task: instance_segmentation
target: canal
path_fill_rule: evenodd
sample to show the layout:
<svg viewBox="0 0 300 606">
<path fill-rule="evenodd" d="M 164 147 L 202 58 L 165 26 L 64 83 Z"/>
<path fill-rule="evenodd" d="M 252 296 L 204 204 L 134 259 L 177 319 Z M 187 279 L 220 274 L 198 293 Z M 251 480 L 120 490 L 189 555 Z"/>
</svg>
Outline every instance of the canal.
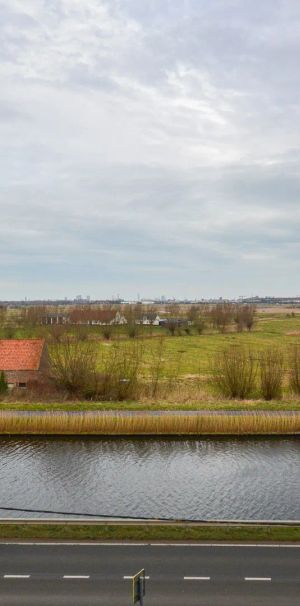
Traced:
<svg viewBox="0 0 300 606">
<path fill-rule="evenodd" d="M 300 438 L 230 438 L 168 439 L 50 438 L 18 438 L 0 437 L 0 507 L 48 510 L 118 516 L 202 519 L 287 519 L 300 520 Z M 0 510 L 0 517 L 43 517 L 43 513 L 35 514 Z"/>
</svg>

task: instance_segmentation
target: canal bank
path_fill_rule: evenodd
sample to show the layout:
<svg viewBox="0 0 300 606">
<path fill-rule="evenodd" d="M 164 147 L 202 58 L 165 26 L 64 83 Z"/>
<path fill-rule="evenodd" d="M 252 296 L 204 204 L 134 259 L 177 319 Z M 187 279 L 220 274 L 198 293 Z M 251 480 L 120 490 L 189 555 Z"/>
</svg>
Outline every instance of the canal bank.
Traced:
<svg viewBox="0 0 300 606">
<path fill-rule="evenodd" d="M 300 434 L 300 413 L 293 411 L 278 412 L 256 411 L 214 411 L 210 412 L 204 411 L 123 411 L 87 411 L 83 412 L 41 411 L 29 411 L 1 410 L 0 415 L 0 435 L 99 435 L 124 436 L 157 436 L 192 435 L 196 436 L 207 435 L 295 435 Z"/>
<path fill-rule="evenodd" d="M 58 522 L 31 522 L 13 520 L 0 523 L 0 540 L 21 540 L 70 541 L 91 541 L 95 542 L 104 541 L 173 541 L 188 542 L 204 541 L 209 542 L 213 541 L 232 542 L 285 542 L 300 543 L 300 524 L 268 523 L 264 524 L 258 523 L 240 524 L 227 523 L 219 524 L 206 523 L 190 524 L 185 523 L 171 524 L 120 523 Z"/>
</svg>

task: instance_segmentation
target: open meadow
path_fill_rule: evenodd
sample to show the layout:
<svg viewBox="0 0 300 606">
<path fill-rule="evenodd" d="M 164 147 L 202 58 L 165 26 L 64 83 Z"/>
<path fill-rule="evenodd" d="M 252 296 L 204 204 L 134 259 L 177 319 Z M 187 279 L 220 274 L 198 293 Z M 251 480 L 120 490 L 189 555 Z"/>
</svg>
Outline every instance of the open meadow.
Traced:
<svg viewBox="0 0 300 606">
<path fill-rule="evenodd" d="M 34 394 L 20 392 L 3 397 L 0 403 L 2 409 L 79 410 L 121 410 L 174 409 L 233 410 L 300 410 L 300 396 L 290 386 L 290 353 L 300 341 L 300 310 L 267 309 L 257 311 L 254 324 L 251 330 L 238 331 L 233 323 L 222 332 L 207 324 L 199 335 L 192 325 L 187 329 L 178 328 L 173 335 L 164 327 L 139 326 L 134 337 L 129 337 L 125 327 L 115 327 L 108 339 L 103 336 L 103 328 L 94 326 L 84 327 L 85 332 L 80 338 L 84 347 L 92 345 L 96 358 L 97 371 L 100 377 L 107 377 L 109 364 L 112 377 L 117 377 L 122 389 L 114 398 L 114 391 L 107 391 L 107 380 L 99 398 L 90 392 L 83 397 L 78 394 L 63 395 L 42 393 Z M 213 379 L 218 358 L 226 350 L 237 351 L 241 349 L 248 354 L 255 365 L 265 352 L 279 352 L 282 357 L 282 385 L 273 397 L 263 397 L 260 388 L 259 372 L 256 368 L 252 378 L 253 385 L 243 397 L 227 395 Z M 49 350 L 62 348 L 59 339 L 53 347 L 50 327 L 31 328 L 31 336 L 46 336 L 49 341 Z M 23 337 L 26 329 L 21 326 L 18 330 L 18 336 Z M 70 326 L 71 339 L 75 329 Z"/>
</svg>

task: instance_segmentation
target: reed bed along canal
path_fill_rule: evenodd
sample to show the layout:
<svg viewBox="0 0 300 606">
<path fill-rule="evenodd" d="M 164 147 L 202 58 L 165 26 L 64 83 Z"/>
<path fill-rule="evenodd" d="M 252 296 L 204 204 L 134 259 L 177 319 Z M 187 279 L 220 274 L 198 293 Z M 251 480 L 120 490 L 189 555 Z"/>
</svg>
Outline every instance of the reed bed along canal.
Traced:
<svg viewBox="0 0 300 606">
<path fill-rule="evenodd" d="M 156 414 L 147 413 L 133 414 L 122 414 L 117 412 L 112 414 L 90 413 L 44 412 L 40 414 L 36 412 L 31 413 L 10 411 L 0 411 L 0 434 L 20 435 L 24 434 L 61 435 L 114 435 L 118 436 L 127 435 L 215 435 L 288 434 L 300 434 L 300 413 L 286 412 L 280 412 L 273 414 L 258 412 L 239 414 L 225 414 L 216 415 L 212 413 L 194 414 L 178 414 L 174 413 Z"/>
<path fill-rule="evenodd" d="M 298 437 L 264 437 L 164 438 L 47 437 L 2 437 L 0 439 L 0 507 L 17 507 L 112 515 L 201 519 L 300 519 L 300 441 Z M 0 510 L 0 517 L 26 517 L 25 513 Z"/>
</svg>

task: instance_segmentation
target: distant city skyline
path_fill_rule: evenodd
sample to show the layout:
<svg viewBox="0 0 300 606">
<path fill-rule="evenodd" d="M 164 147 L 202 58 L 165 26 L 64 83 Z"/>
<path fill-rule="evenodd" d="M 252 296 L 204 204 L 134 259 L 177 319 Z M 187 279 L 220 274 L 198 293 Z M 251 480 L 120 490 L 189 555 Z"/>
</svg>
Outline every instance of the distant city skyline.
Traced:
<svg viewBox="0 0 300 606">
<path fill-rule="evenodd" d="M 245 297 L 242 296 L 230 298 L 220 296 L 218 297 L 196 298 L 192 299 L 183 297 L 176 298 L 161 296 L 161 297 L 139 298 L 130 298 L 126 299 L 122 297 L 99 298 L 83 297 L 45 298 L 37 298 L 11 299 L 0 299 L 0 305 L 13 304 L 22 306 L 31 305 L 73 305 L 86 306 L 96 304 L 141 304 L 145 305 L 158 304 L 166 305 L 174 303 L 190 304 L 199 303 L 233 302 L 240 303 L 266 304 L 283 305 L 300 305 L 300 296 L 258 296 L 260 295 Z"/>
<path fill-rule="evenodd" d="M 260 292 L 272 296 L 296 296 L 300 291 L 300 257 L 299 98 L 300 4 L 290 0 L 266 0 L 259 4 L 249 0 L 174 0 L 143 2 L 139 0 L 60 0 L 48 3 L 44 0 L 1 0 L 0 40 L 0 156 L 0 299 L 74 297 L 73 293 L 89 293 L 92 299 L 104 299 L 118 293 L 125 299 L 135 299 L 138 292 L 146 299 L 160 292 L 171 298 L 234 298 Z"/>
</svg>

